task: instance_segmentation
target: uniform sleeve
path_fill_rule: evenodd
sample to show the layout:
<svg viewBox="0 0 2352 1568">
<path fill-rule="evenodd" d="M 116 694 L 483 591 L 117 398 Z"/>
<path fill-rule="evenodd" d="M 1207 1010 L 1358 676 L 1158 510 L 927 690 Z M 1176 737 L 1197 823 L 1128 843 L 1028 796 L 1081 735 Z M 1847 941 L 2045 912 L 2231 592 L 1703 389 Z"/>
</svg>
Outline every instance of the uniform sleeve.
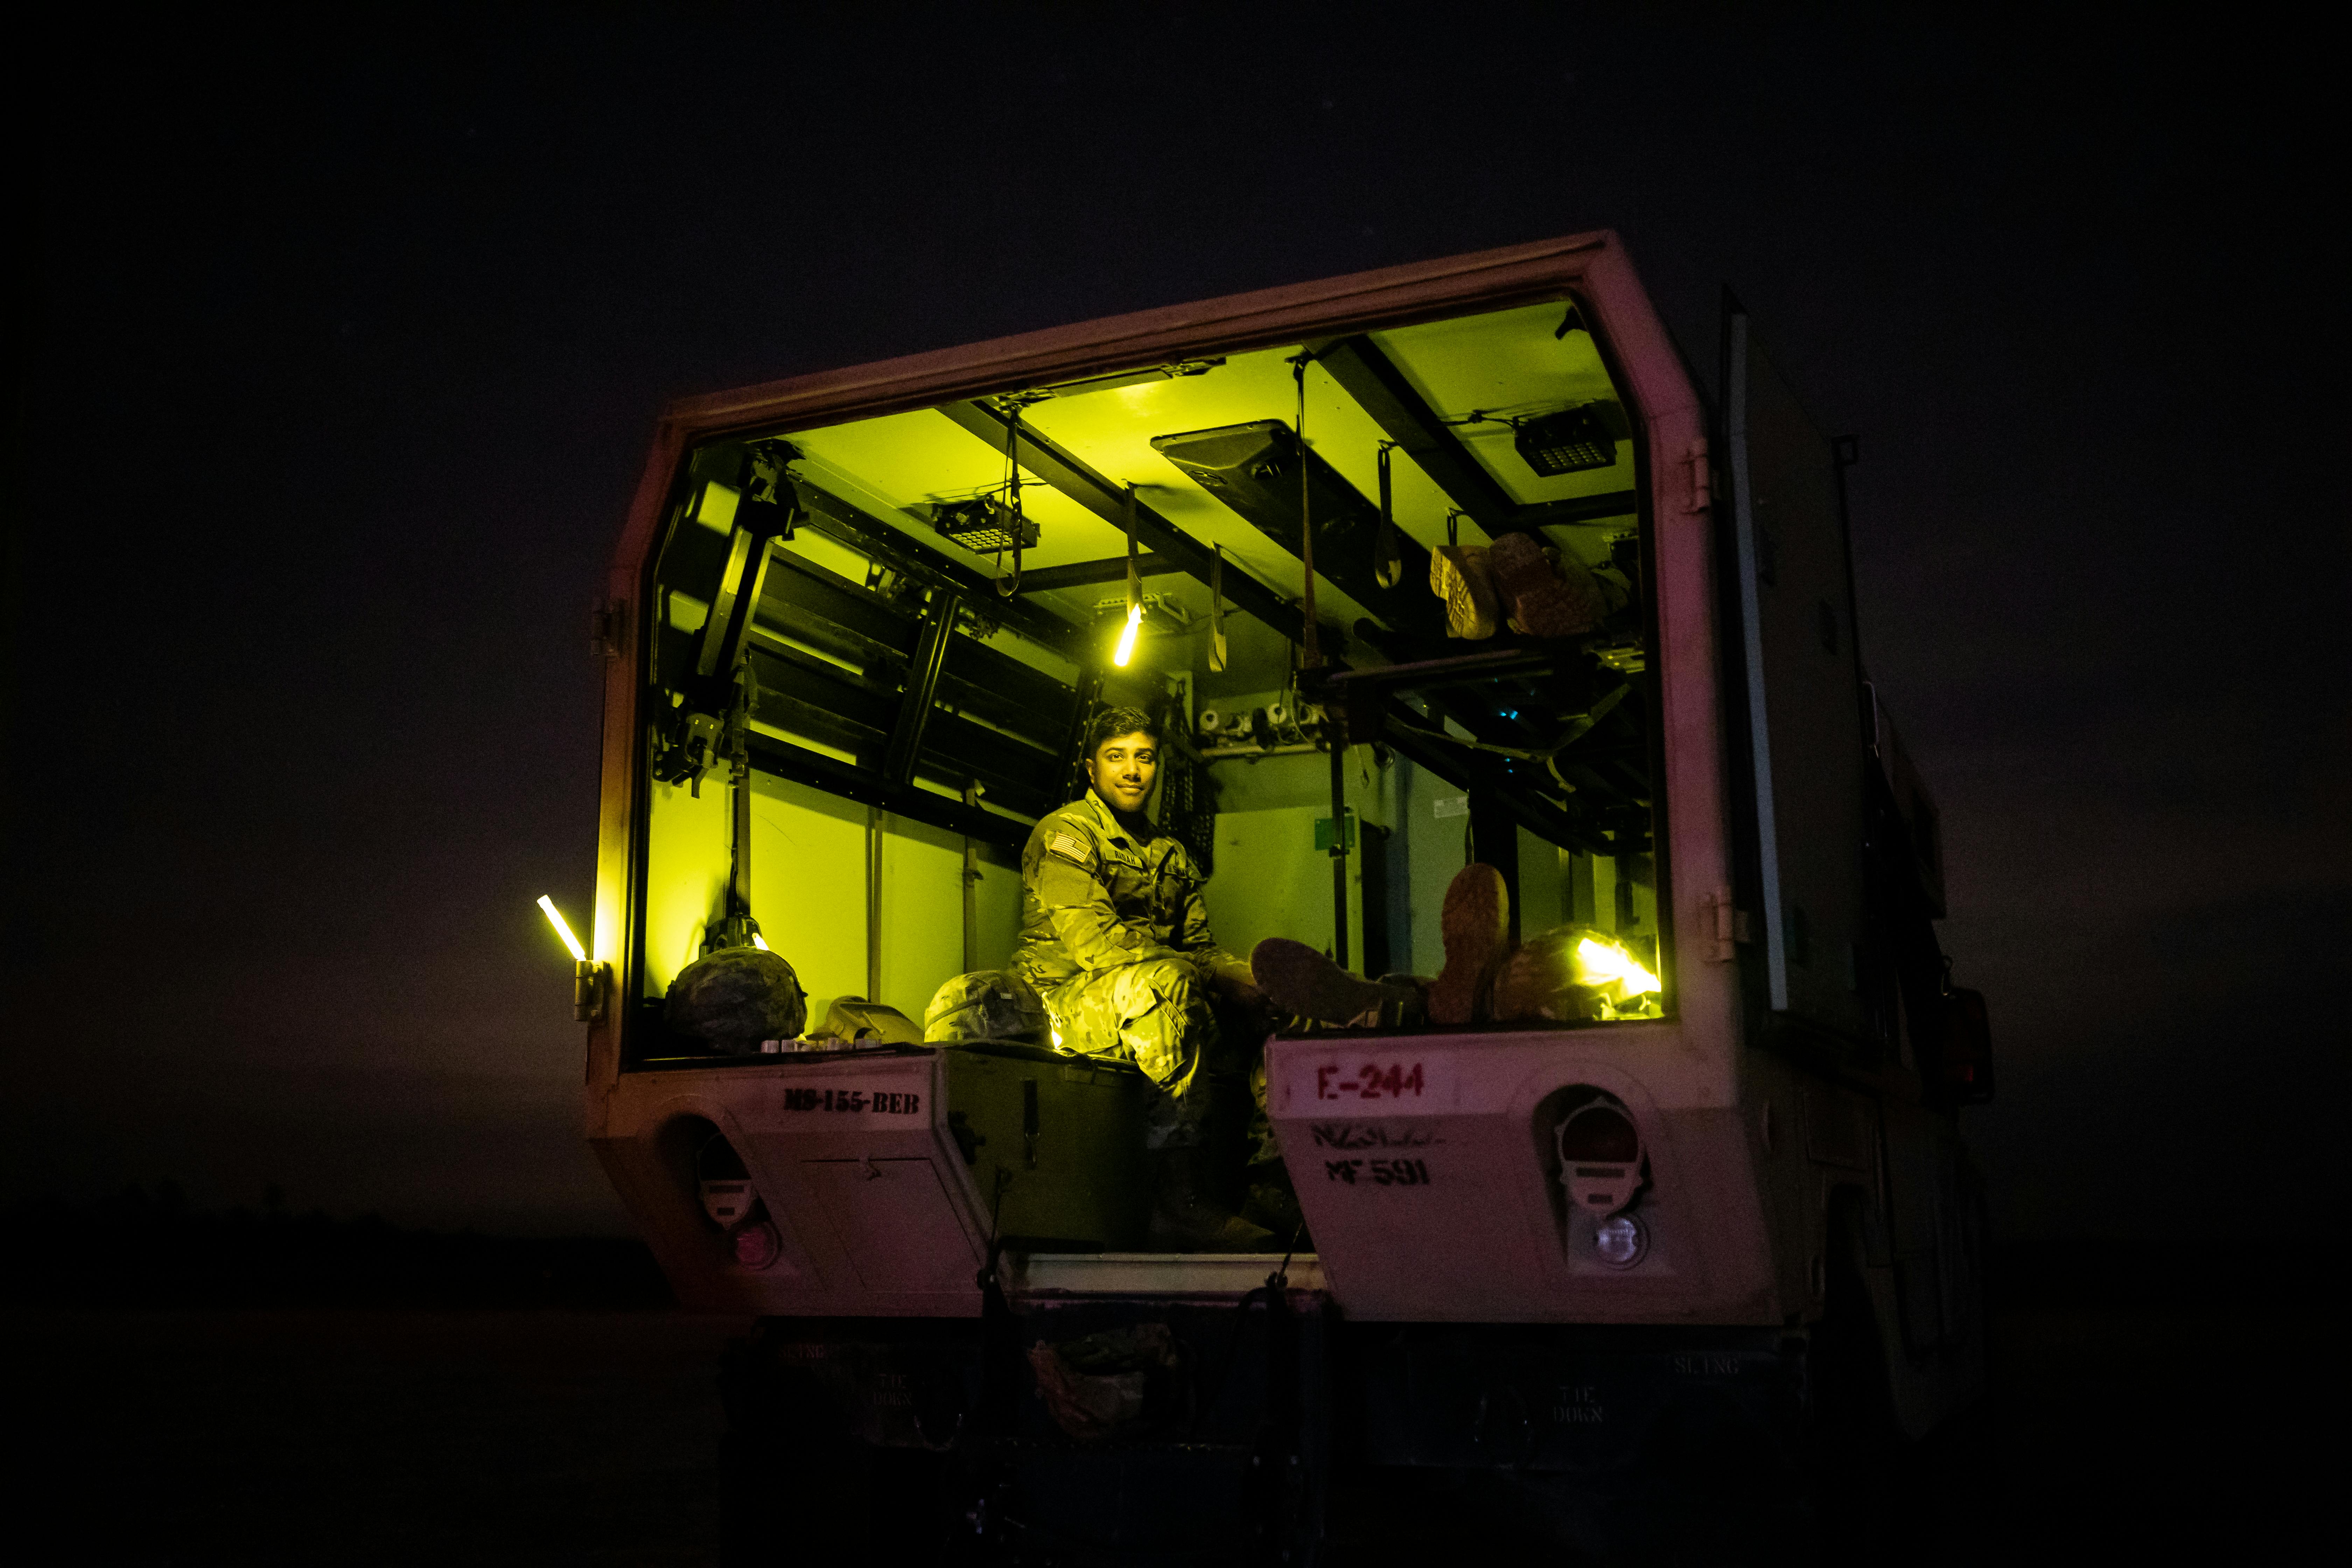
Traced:
<svg viewBox="0 0 2352 1568">
<path fill-rule="evenodd" d="M 1066 953 L 1083 970 L 1093 972 L 1177 954 L 1152 942 L 1150 932 L 1123 922 L 1117 915 L 1105 887 L 1092 871 L 1050 848 L 1036 858 L 1030 889 Z"/>
<path fill-rule="evenodd" d="M 1210 976 L 1231 984 L 1255 984 L 1248 963 L 1220 946 L 1211 930 L 1202 889 L 1203 885 L 1196 880 L 1189 894 L 1179 931 L 1179 942 L 1184 952 Z"/>
</svg>

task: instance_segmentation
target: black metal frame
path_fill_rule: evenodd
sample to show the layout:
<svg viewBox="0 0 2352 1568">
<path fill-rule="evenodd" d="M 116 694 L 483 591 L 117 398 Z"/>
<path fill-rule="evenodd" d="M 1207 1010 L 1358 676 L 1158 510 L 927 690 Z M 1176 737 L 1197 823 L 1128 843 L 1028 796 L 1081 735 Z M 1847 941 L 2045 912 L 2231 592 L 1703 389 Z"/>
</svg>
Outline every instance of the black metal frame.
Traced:
<svg viewBox="0 0 2352 1568">
<path fill-rule="evenodd" d="M 1639 489 L 1521 509 L 1442 424 L 1367 337 L 1360 335 L 1322 341 L 1327 348 L 1343 346 L 1351 376 L 1386 398 L 1381 408 L 1367 407 L 1418 461 L 1428 451 L 1453 453 L 1455 482 L 1467 491 L 1483 485 L 1483 509 L 1499 531 L 1639 512 Z M 985 402 L 946 405 L 939 411 L 996 452 L 1013 441 L 1018 459 L 1032 474 L 1117 527 L 1132 525 L 1139 540 L 1204 583 L 1213 571 L 1215 554 L 1138 500 L 1129 513 L 1128 493 L 1024 422 L 1020 425 Z M 1451 744 L 1415 726 L 1383 700 L 1383 724 L 1378 738 L 1549 840 L 1595 853 L 1618 854 L 1620 847 L 1580 826 L 1569 814 L 1517 784 L 1498 761 Z M 1251 578 L 1235 577 L 1226 596 L 1296 643 L 1302 638 L 1304 620 L 1297 609 Z M 1555 652 L 1529 647 L 1505 653 L 1532 668 L 1549 667 Z M 1335 658 L 1324 669 L 1328 678 L 1349 675 L 1345 663 Z M 1595 774 L 1591 782 L 1619 791 L 1623 783 Z M 1268 533 L 1296 557 L 1297 541 Z M 1476 733 L 1475 714 L 1456 714 Z M 1349 377 L 1334 377 L 1361 401 Z M 1377 639 L 1397 647 L 1396 636 L 1385 633 Z M 1654 634 L 1654 617 L 1645 606 L 1644 621 Z M 1358 632 L 1370 636 L 1377 629 L 1366 624 Z"/>
<path fill-rule="evenodd" d="M 1544 503 L 1522 504 L 1514 500 L 1366 333 L 1309 342 L 1307 347 L 1315 360 L 1457 506 L 1491 537 L 1510 531 L 1534 531 L 1544 526 L 1573 524 L 1634 515 L 1638 510 L 1639 489 Z"/>
<path fill-rule="evenodd" d="M 1125 556 L 1103 560 L 1068 563 L 1058 567 L 1035 567 L 1024 569 L 1020 579 L 1019 593 L 1024 595 L 1124 581 L 1129 565 Z M 1186 568 L 1156 553 L 1140 554 L 1134 566 L 1139 576 L 1184 574 Z"/>
<path fill-rule="evenodd" d="M 1017 429 L 1016 460 L 1029 472 L 1113 526 L 1125 530 L 1131 516 L 1134 535 L 1140 546 L 1207 584 L 1214 566 L 1215 552 L 1158 514 L 1139 497 L 1130 510 L 1128 492 L 1024 422 Z M 1295 642 L 1304 638 L 1304 617 L 1297 607 L 1244 574 L 1235 573 L 1225 580 L 1225 597 Z M 1012 437 L 1013 421 L 983 402 L 943 405 L 938 412 L 1001 454 Z"/>
</svg>

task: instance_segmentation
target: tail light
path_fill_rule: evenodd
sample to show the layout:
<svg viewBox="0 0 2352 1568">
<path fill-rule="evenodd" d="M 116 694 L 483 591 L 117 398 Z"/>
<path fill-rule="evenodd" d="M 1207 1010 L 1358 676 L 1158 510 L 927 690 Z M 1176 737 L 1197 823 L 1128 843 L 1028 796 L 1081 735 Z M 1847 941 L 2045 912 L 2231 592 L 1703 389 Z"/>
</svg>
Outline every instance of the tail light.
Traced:
<svg viewBox="0 0 2352 1568">
<path fill-rule="evenodd" d="M 1951 991 L 1942 1041 L 1942 1076 L 1945 1090 L 1955 1103 L 1981 1104 L 1992 1100 L 1994 1082 L 1989 1021 L 1982 992 L 1958 986 Z"/>
<path fill-rule="evenodd" d="M 782 1252 L 781 1237 L 771 1221 L 761 1219 L 737 1228 L 730 1238 L 732 1254 L 737 1263 L 748 1268 L 765 1269 L 776 1262 Z"/>
</svg>

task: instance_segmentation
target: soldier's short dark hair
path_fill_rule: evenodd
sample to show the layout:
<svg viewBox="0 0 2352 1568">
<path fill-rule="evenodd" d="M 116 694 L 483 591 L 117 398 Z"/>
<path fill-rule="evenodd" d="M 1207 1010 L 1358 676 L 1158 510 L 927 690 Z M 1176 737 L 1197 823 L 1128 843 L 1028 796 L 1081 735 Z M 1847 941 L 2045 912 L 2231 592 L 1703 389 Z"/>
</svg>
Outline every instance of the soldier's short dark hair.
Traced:
<svg viewBox="0 0 2352 1568">
<path fill-rule="evenodd" d="M 1092 758 L 1108 741 L 1133 733 L 1145 733 L 1157 744 L 1161 741 L 1161 726 L 1149 712 L 1136 707 L 1119 706 L 1102 710 L 1097 713 L 1087 730 L 1086 757 Z"/>
</svg>

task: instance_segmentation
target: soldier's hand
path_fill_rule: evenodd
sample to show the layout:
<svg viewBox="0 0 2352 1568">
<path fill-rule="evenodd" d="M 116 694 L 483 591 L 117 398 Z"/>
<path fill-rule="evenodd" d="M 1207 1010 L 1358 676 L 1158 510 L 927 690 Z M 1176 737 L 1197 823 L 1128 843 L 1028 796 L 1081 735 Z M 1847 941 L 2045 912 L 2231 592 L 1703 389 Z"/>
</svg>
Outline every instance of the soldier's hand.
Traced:
<svg viewBox="0 0 2352 1568">
<path fill-rule="evenodd" d="M 1214 983 L 1230 1005 L 1248 1014 L 1262 1028 L 1270 1031 L 1282 1017 L 1282 1012 L 1255 983 L 1221 975 Z"/>
</svg>

